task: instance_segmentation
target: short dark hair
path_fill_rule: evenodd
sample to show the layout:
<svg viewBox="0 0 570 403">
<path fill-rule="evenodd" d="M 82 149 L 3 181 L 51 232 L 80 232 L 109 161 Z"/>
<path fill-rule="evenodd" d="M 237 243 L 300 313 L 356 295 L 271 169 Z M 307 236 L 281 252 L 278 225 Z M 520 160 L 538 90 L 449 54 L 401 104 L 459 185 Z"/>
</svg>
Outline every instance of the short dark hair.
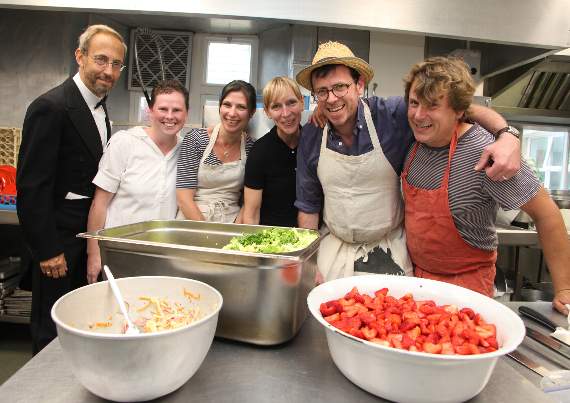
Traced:
<svg viewBox="0 0 570 403">
<path fill-rule="evenodd" d="M 243 93 L 246 98 L 248 111 L 249 111 L 250 115 L 254 113 L 256 109 L 256 91 L 254 87 L 249 83 L 242 80 L 234 80 L 225 85 L 222 90 L 219 101 L 220 107 L 226 97 L 232 92 L 239 91 Z"/>
<path fill-rule="evenodd" d="M 343 64 L 327 64 L 315 69 L 311 73 L 311 86 L 314 87 L 312 82 L 314 78 L 320 78 L 324 77 L 339 66 L 343 66 L 347 68 L 350 72 L 352 78 L 356 83 L 360 79 L 361 75 L 358 71 L 354 69 Z"/>
<path fill-rule="evenodd" d="M 160 80 L 154 87 L 151 93 L 149 108 L 153 107 L 155 102 L 158 95 L 163 94 L 169 94 L 173 92 L 177 92 L 181 93 L 184 97 L 185 105 L 187 111 L 189 108 L 189 93 L 187 89 L 177 80 Z"/>
</svg>

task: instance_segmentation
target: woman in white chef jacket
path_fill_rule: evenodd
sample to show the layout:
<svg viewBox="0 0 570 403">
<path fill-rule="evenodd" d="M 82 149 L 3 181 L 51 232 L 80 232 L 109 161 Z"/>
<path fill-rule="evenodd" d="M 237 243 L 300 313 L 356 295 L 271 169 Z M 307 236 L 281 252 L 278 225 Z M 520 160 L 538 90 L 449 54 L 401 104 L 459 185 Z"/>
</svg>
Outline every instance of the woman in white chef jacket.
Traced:
<svg viewBox="0 0 570 403">
<path fill-rule="evenodd" d="M 236 80 L 227 84 L 222 91 L 219 104 L 220 123 L 215 126 L 210 134 L 206 128 L 194 129 L 185 136 L 180 151 L 176 181 L 176 192 L 179 209 L 178 218 L 205 221 L 242 223 L 242 211 L 240 207 L 240 200 L 243 190 L 246 158 L 254 141 L 248 136 L 245 130 L 256 109 L 256 98 L 254 86 L 244 81 Z"/>
<path fill-rule="evenodd" d="M 186 121 L 188 113 L 189 97 L 188 90 L 175 80 L 160 81 L 152 90 L 148 114 L 150 122 L 150 127 L 135 127 L 115 133 L 111 138 L 106 148 L 93 183 L 97 186 L 88 219 L 87 230 L 91 231 L 155 219 L 174 219 L 177 212 L 175 183 L 177 158 L 182 138 L 180 132 Z M 101 260 L 99 248 L 96 240 L 88 240 L 87 251 L 88 255 L 87 274 L 89 284 L 95 282 L 101 270 Z"/>
</svg>

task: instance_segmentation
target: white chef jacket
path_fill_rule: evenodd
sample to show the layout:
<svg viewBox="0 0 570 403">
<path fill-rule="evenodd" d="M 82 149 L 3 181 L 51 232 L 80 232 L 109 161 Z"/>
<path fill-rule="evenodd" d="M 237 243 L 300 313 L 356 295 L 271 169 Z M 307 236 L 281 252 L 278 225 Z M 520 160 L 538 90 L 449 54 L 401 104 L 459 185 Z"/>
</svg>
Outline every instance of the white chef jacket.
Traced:
<svg viewBox="0 0 570 403">
<path fill-rule="evenodd" d="M 165 156 L 141 126 L 129 129 L 119 131 L 112 136 L 100 162 L 98 172 L 93 181 L 95 185 L 107 191 L 115 194 L 109 205 L 106 218 L 105 228 L 145 221 L 155 219 L 174 219 L 177 213 L 176 190 L 176 170 L 179 147 L 183 136 L 177 135 L 177 145 Z"/>
</svg>

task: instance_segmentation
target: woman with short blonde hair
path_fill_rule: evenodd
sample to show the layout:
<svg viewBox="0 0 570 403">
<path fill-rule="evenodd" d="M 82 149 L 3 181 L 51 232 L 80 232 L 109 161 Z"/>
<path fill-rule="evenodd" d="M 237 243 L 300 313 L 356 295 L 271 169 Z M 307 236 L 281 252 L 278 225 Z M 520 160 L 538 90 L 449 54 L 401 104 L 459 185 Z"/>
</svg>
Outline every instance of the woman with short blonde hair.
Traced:
<svg viewBox="0 0 570 403">
<path fill-rule="evenodd" d="M 301 129 L 300 124 L 302 112 L 304 108 L 303 98 L 297 84 L 288 77 L 274 77 L 265 87 L 263 91 L 264 110 L 268 117 L 274 121 L 275 125 L 271 130 L 255 143 L 248 158 L 246 166 L 244 196 L 244 223 L 252 224 L 297 227 L 297 210 L 294 204 L 296 197 L 296 162 L 297 148 Z"/>
</svg>

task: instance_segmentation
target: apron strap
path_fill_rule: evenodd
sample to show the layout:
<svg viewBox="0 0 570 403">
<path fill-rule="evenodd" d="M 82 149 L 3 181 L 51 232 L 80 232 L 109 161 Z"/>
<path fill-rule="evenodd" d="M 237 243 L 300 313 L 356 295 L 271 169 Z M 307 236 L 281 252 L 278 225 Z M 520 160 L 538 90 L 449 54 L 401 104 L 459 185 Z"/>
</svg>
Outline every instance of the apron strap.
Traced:
<svg viewBox="0 0 570 403">
<path fill-rule="evenodd" d="M 458 135 L 459 123 L 457 122 L 455 126 L 454 132 L 451 140 L 446 170 L 442 181 L 441 186 L 447 189 L 449 184 L 450 170 L 452 158 L 455 152 L 457 144 L 458 139 Z"/>
<path fill-rule="evenodd" d="M 210 154 L 212 151 L 217 139 L 221 125 L 221 123 L 218 123 L 214 128 L 211 135 L 207 146 L 200 161 L 200 165 L 203 164 L 206 159 Z"/>
<path fill-rule="evenodd" d="M 449 183 L 451 161 L 456 149 L 458 138 L 458 133 L 459 123 L 456 123 L 453 136 L 451 140 L 446 169 L 443 176 L 442 181 L 440 186 L 447 188 Z M 409 158 L 406 162 L 401 176 L 406 181 L 412 162 L 416 155 L 419 147 L 421 143 L 415 141 Z"/>
</svg>

